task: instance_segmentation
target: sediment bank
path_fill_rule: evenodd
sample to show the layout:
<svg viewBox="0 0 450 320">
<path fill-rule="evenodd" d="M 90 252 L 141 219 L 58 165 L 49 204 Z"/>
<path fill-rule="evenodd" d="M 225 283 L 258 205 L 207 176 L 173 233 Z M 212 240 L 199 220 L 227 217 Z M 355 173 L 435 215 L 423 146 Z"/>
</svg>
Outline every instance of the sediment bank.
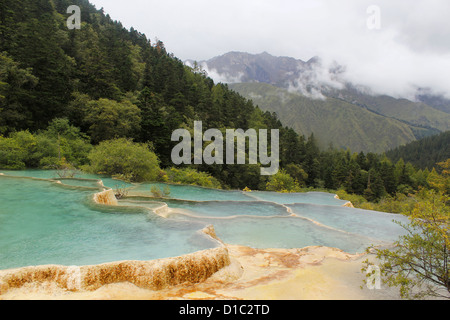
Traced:
<svg viewBox="0 0 450 320">
<path fill-rule="evenodd" d="M 43 283 L 29 283 L 20 288 L 10 290 L 4 294 L 0 295 L 0 299 L 21 300 L 35 299 L 44 300 L 203 300 L 360 300 L 391 300 L 400 298 L 396 290 L 384 287 L 380 290 L 370 290 L 364 286 L 363 280 L 366 276 L 361 271 L 362 261 L 371 257 L 363 254 L 359 255 L 351 255 L 337 249 L 324 247 L 311 247 L 300 249 L 257 249 L 241 246 L 227 245 L 229 264 L 210 276 L 201 281 L 194 276 L 194 281 L 171 285 L 158 286 L 144 288 L 130 281 L 113 282 L 91 290 L 70 290 Z"/>
<path fill-rule="evenodd" d="M 74 292 L 81 291 L 93 291 L 110 284 L 127 282 L 144 289 L 159 290 L 178 285 L 198 283 L 205 280 L 221 269 L 229 265 L 230 259 L 226 247 L 221 247 L 189 254 L 179 257 L 149 261 L 122 261 L 90 266 L 59 266 L 55 265 L 27 267 L 0 271 L 0 296 L 11 289 L 18 288 L 32 284 L 50 283 L 60 289 Z"/>
</svg>

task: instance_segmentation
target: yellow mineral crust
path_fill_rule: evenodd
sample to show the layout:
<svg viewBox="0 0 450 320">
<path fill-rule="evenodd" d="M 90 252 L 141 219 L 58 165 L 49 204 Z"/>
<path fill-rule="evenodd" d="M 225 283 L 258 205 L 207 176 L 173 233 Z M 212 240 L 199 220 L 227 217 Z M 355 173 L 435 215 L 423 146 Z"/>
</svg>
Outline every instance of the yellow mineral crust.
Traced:
<svg viewBox="0 0 450 320">
<path fill-rule="evenodd" d="M 381 290 L 370 290 L 363 285 L 365 274 L 361 273 L 362 260 L 375 258 L 364 254 L 358 255 L 351 255 L 337 249 L 324 247 L 311 247 L 300 249 L 256 249 L 242 246 L 226 245 L 228 253 L 221 255 L 224 261 L 218 261 L 205 252 L 208 257 L 201 263 L 185 263 L 181 266 L 175 262 L 161 261 L 153 266 L 158 265 L 158 271 L 153 273 L 150 269 L 139 269 L 143 267 L 129 262 L 109 265 L 120 270 L 112 273 L 110 268 L 82 267 L 81 272 L 84 280 L 80 282 L 84 290 L 70 290 L 64 287 L 72 288 L 77 285 L 76 270 L 71 270 L 71 274 L 59 275 L 59 286 L 52 282 L 38 282 L 28 283 L 17 289 L 11 289 L 4 294 L 0 295 L 0 299 L 95 300 L 224 300 L 366 300 L 399 299 L 398 293 L 384 286 Z M 18 275 L 14 282 L 12 278 L 10 283 L 19 283 L 22 275 Z M 27 278 L 31 275 L 27 273 L 22 276 Z M 219 248 L 218 253 L 225 248 Z M 182 268 L 177 269 L 174 264 Z"/>
<path fill-rule="evenodd" d="M 354 204 L 353 206 L 352 202 L 348 201 L 350 202 L 345 203 L 343 206 L 343 207 L 354 208 Z"/>
<path fill-rule="evenodd" d="M 109 189 L 102 192 L 98 193 L 94 195 L 94 201 L 99 204 L 106 205 L 114 205 L 112 206 L 118 205 L 118 202 L 112 189 Z"/>
<path fill-rule="evenodd" d="M 191 284 L 203 281 L 231 263 L 226 247 L 220 247 L 178 257 L 148 261 L 123 261 L 90 266 L 72 267 L 53 265 L 27 267 L 0 271 L 0 295 L 14 288 L 20 288 L 31 283 L 54 283 L 58 288 L 70 291 L 94 291 L 105 285 L 127 282 L 145 289 L 158 290 L 182 284 Z"/>
</svg>

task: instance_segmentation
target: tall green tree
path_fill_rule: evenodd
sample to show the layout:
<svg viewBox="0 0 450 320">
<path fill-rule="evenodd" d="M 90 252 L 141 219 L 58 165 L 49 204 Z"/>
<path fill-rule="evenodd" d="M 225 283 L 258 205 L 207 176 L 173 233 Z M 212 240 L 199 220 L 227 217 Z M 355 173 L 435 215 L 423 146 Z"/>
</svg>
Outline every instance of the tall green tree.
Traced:
<svg viewBox="0 0 450 320">
<path fill-rule="evenodd" d="M 62 48 L 63 44 L 66 39 L 60 28 L 59 23 L 53 14 L 53 10 L 52 3 L 48 0 L 38 0 L 40 1 L 28 2 L 29 7 L 23 9 L 30 15 L 25 19 L 16 23 L 17 32 L 14 39 L 16 45 L 8 52 L 13 56 L 15 60 L 20 61 L 22 65 L 33 70 L 33 75 L 39 78 L 39 82 L 36 86 L 34 99 L 28 101 L 28 110 L 32 116 L 30 120 L 33 122 L 31 129 L 37 129 L 44 128 L 47 124 L 49 119 L 64 115 L 64 109 L 69 101 L 73 85 L 72 78 L 74 67 L 75 67 L 74 60 L 67 56 Z"/>
<path fill-rule="evenodd" d="M 120 102 L 107 99 L 100 99 L 95 101 L 90 101 L 86 107 L 86 111 L 84 121 L 85 125 L 89 126 L 89 133 L 94 144 L 98 143 L 105 140 L 110 140 L 116 138 L 130 138 L 138 136 L 140 131 L 141 115 L 140 117 L 141 112 L 138 107 L 127 100 Z"/>
<path fill-rule="evenodd" d="M 25 129 L 31 125 L 31 114 L 28 108 L 28 103 L 34 96 L 31 90 L 38 84 L 38 78 L 33 75 L 31 68 L 24 69 L 20 67 L 19 63 L 15 61 L 5 53 L 0 53 L 0 134 L 6 134 L 15 129 Z"/>
</svg>

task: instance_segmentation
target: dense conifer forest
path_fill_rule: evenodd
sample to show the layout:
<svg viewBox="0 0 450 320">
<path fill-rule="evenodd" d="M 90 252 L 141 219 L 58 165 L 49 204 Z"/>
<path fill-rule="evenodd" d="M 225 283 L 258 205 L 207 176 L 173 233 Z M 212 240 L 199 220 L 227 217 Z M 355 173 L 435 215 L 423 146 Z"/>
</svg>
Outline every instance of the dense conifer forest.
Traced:
<svg viewBox="0 0 450 320">
<path fill-rule="evenodd" d="M 397 148 L 386 153 L 389 158 L 394 161 L 403 160 L 411 163 L 416 167 L 422 169 L 426 169 L 432 170 L 435 166 L 436 163 L 444 161 L 450 157 L 450 131 L 447 131 L 440 134 L 425 138 Z"/>
</svg>

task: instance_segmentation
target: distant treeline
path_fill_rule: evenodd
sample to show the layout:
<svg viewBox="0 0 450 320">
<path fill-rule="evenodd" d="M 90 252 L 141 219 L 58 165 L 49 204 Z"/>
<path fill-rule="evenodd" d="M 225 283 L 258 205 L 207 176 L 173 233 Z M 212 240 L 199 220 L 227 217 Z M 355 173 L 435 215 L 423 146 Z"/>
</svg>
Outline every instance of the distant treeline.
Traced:
<svg viewBox="0 0 450 320">
<path fill-rule="evenodd" d="M 397 148 L 386 153 L 387 157 L 395 162 L 401 159 L 412 164 L 418 168 L 431 170 L 436 167 L 436 163 L 445 161 L 446 159 L 450 158 L 450 131 L 421 139 Z"/>
</svg>

